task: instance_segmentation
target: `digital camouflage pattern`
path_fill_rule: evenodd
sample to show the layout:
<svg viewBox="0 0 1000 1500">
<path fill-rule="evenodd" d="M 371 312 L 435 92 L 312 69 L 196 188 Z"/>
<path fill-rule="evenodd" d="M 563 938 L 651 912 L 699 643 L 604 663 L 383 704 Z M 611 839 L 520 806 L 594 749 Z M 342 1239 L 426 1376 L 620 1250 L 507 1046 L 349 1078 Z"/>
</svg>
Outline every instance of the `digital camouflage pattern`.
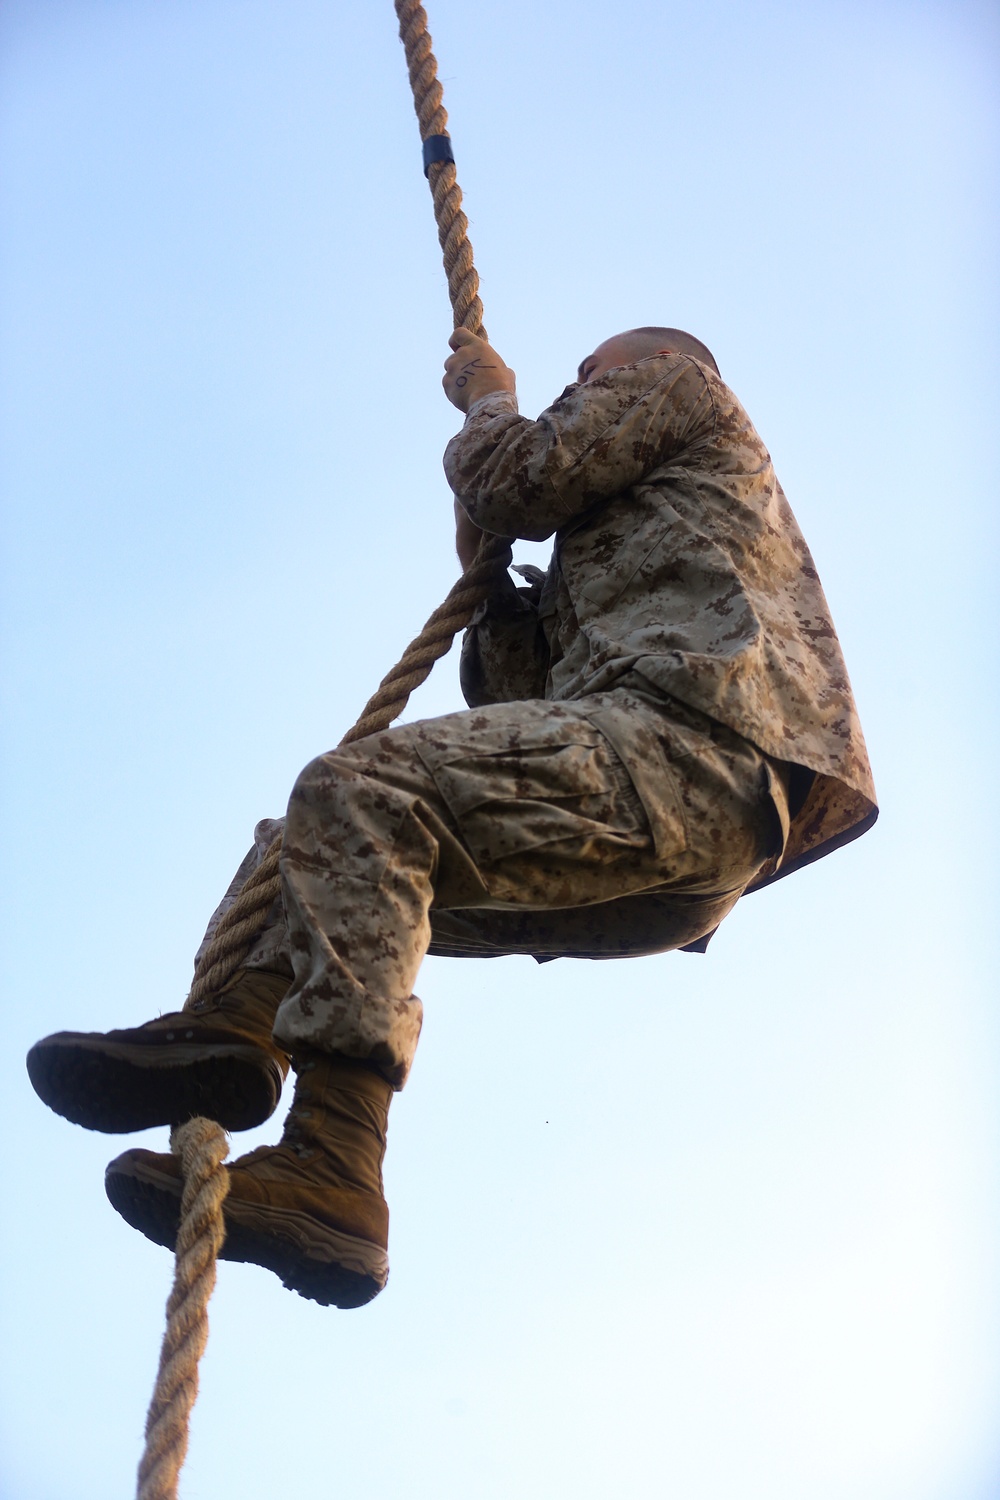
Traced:
<svg viewBox="0 0 1000 1500">
<path fill-rule="evenodd" d="M 682 354 L 656 355 L 568 389 L 536 422 L 518 416 L 515 397 L 497 392 L 478 401 L 445 453 L 445 473 L 472 520 L 486 531 L 539 541 L 556 534 L 550 570 L 526 592 L 504 584 L 478 618 L 466 646 L 463 685 L 474 704 L 514 697 L 573 701 L 621 684 L 661 702 L 678 699 L 733 729 L 773 758 L 815 772 L 804 805 L 796 808 L 780 873 L 786 873 L 865 831 L 877 815 L 870 768 L 845 665 L 815 566 L 761 440 L 736 397 L 711 369 Z"/>
<path fill-rule="evenodd" d="M 728 730 L 682 708 L 671 721 L 620 689 L 579 703 L 498 705 L 392 729 L 318 758 L 299 777 L 290 800 L 281 861 L 284 910 L 273 910 L 248 963 L 295 976 L 275 1019 L 274 1038 L 290 1052 L 305 1046 L 368 1059 L 401 1088 L 416 1046 L 423 1011 L 412 990 L 425 952 L 474 957 L 522 951 L 538 957 L 611 957 L 660 951 L 694 942 L 713 929 L 763 867 L 773 864 L 782 847 L 782 783 L 760 752 Z M 214 922 L 257 863 L 280 824 L 266 819 Z M 646 768 L 638 782 L 616 745 Z"/>
<path fill-rule="evenodd" d="M 686 356 L 656 356 L 571 388 L 535 423 L 518 416 L 514 398 L 497 393 L 477 402 L 445 455 L 449 480 L 473 520 L 489 532 L 532 539 L 556 538 L 549 572 L 527 569 L 527 589 L 504 580 L 477 615 L 463 647 L 462 682 L 471 711 L 396 728 L 318 758 L 300 776 L 289 803 L 282 858 L 283 907 L 277 903 L 247 962 L 295 977 L 276 1017 L 275 1038 L 291 1052 L 302 1045 L 369 1059 L 401 1088 L 412 1060 L 423 1012 L 412 990 L 425 952 L 474 957 L 504 953 L 601 958 L 701 946 L 741 894 L 859 835 L 875 818 L 874 790 L 844 664 L 815 568 L 762 444 L 738 401 L 714 373 Z M 282 824 L 265 820 L 212 925 L 235 895 Z"/>
</svg>

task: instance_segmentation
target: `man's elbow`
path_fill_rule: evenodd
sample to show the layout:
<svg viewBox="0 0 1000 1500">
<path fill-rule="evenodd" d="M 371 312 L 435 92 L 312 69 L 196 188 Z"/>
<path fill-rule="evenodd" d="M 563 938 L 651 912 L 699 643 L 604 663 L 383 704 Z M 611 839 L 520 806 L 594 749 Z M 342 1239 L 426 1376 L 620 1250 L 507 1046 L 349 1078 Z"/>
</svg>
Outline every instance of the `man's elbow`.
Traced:
<svg viewBox="0 0 1000 1500">
<path fill-rule="evenodd" d="M 516 534 L 519 539 L 534 542 L 543 542 L 552 537 L 557 529 L 558 523 L 552 519 L 541 522 L 525 522 Z"/>
<path fill-rule="evenodd" d="M 562 516 L 557 517 L 528 506 L 503 506 L 486 503 L 477 505 L 465 502 L 470 516 L 477 527 L 490 534 L 529 541 L 542 542 L 551 537 L 566 518 Z"/>
</svg>

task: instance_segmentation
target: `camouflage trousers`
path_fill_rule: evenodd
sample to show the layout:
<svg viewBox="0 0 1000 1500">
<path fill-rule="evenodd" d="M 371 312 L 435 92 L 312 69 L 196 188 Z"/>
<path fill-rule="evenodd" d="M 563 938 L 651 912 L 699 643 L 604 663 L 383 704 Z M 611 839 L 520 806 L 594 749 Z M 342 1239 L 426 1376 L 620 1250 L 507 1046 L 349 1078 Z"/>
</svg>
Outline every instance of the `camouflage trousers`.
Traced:
<svg viewBox="0 0 1000 1500">
<path fill-rule="evenodd" d="M 284 824 L 281 894 L 248 959 L 248 965 L 285 972 L 294 981 L 277 1014 L 274 1036 L 290 1052 L 303 1045 L 370 1060 L 400 1089 L 412 1062 L 423 1014 L 413 989 L 425 952 L 464 957 L 527 953 L 541 960 L 563 956 L 607 958 L 663 951 L 694 943 L 716 926 L 763 867 L 779 854 L 786 825 L 781 769 L 740 737 L 683 705 L 657 706 L 625 691 L 565 702 L 527 701 L 486 707 L 406 725 L 332 751 L 309 764 L 295 783 Z M 201 946 L 283 823 L 265 819 Z"/>
</svg>

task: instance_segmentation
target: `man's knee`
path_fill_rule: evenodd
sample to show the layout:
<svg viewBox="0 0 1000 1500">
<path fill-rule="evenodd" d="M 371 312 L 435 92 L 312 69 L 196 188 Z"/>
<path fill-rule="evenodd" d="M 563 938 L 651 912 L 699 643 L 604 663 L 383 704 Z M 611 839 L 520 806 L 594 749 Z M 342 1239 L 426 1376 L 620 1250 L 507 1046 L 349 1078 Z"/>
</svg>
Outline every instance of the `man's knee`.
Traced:
<svg viewBox="0 0 1000 1500">
<path fill-rule="evenodd" d="M 334 760 L 334 753 L 330 752 L 316 757 L 305 766 L 295 780 L 290 797 L 290 805 L 295 803 L 308 804 L 316 800 L 317 796 L 325 796 L 338 780 L 339 768 Z"/>
<path fill-rule="evenodd" d="M 318 757 L 307 765 L 296 780 L 289 803 L 284 846 L 285 859 L 358 864 L 379 866 L 401 840 L 421 793 L 404 771 L 394 776 L 393 757 L 373 757 L 364 741 L 357 747 L 342 747 Z"/>
</svg>

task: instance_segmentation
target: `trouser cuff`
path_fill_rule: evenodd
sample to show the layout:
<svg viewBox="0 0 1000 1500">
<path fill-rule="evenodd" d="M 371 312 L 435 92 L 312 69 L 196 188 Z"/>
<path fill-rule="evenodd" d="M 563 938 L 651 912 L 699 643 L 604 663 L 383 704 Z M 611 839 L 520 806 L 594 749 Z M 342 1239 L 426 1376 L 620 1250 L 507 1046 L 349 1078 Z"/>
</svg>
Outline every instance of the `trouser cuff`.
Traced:
<svg viewBox="0 0 1000 1500">
<path fill-rule="evenodd" d="M 398 1091 L 403 1088 L 413 1062 L 423 1020 L 423 1004 L 415 994 L 404 1000 L 387 1001 L 365 994 L 344 999 L 326 993 L 321 996 L 309 994 L 309 986 L 294 986 L 277 1010 L 273 1031 L 274 1039 L 281 1048 L 293 1054 L 303 1048 L 349 1057 L 366 1063 L 378 1071 Z"/>
</svg>

